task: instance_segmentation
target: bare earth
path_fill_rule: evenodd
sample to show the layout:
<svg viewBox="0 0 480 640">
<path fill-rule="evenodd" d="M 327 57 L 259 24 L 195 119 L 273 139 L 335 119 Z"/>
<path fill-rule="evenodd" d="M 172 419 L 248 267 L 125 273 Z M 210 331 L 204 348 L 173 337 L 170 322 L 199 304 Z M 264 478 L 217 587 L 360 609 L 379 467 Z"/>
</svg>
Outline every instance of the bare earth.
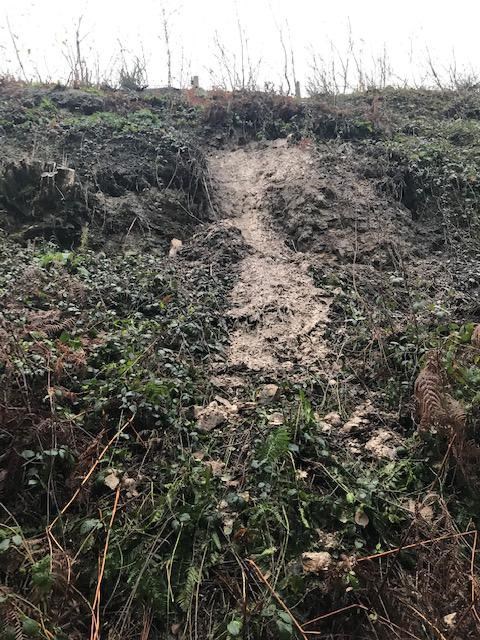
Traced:
<svg viewBox="0 0 480 640">
<path fill-rule="evenodd" d="M 246 242 L 252 250 L 241 263 L 239 279 L 231 294 L 229 315 L 236 320 L 228 355 L 228 363 L 231 367 L 275 374 L 290 372 L 296 364 L 302 367 L 304 376 L 315 371 L 321 371 L 327 349 L 323 336 L 331 299 L 317 287 L 308 273 L 309 263 L 305 256 L 288 247 L 281 235 L 272 228 L 267 212 L 265 199 L 269 185 L 274 181 L 287 181 L 293 177 L 303 177 L 313 162 L 308 151 L 295 147 L 288 147 L 283 140 L 265 145 L 252 145 L 233 151 L 219 151 L 210 157 L 210 170 L 216 181 L 216 206 L 225 218 L 224 223 L 240 230 Z"/>
</svg>

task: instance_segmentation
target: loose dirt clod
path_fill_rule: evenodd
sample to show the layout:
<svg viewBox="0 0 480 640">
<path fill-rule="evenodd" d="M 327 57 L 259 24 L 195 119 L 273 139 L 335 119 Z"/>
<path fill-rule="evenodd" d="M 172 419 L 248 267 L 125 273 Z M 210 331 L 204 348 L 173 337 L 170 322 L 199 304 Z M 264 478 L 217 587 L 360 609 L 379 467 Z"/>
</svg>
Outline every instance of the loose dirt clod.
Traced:
<svg viewBox="0 0 480 640">
<path fill-rule="evenodd" d="M 302 564 L 303 568 L 306 573 L 316 573 L 320 574 L 327 571 L 330 567 L 332 563 L 332 557 L 330 553 L 326 552 L 310 552 L 302 554 Z"/>
</svg>

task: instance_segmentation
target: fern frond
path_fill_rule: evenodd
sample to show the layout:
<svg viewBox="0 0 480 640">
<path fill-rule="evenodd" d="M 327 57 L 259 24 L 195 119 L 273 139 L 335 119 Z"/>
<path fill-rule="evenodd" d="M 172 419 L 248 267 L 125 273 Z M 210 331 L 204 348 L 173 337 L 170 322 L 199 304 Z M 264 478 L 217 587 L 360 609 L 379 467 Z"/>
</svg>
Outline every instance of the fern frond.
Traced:
<svg viewBox="0 0 480 640">
<path fill-rule="evenodd" d="M 50 310 L 39 310 L 31 312 L 28 319 L 29 321 L 25 329 L 27 333 L 32 332 L 37 332 L 50 337 L 60 334 L 64 331 L 72 328 L 75 322 L 74 318 L 67 318 L 61 319 L 61 312 L 57 310 L 52 309 Z"/>
<path fill-rule="evenodd" d="M 480 324 L 474 328 L 471 338 L 471 341 L 472 345 L 478 348 L 480 347 Z"/>
<path fill-rule="evenodd" d="M 264 446 L 262 453 L 262 459 L 263 459 L 270 463 L 276 462 L 282 458 L 288 453 L 290 442 L 290 436 L 289 432 L 286 428 L 282 427 L 270 434 Z"/>
<path fill-rule="evenodd" d="M 466 413 L 462 404 L 446 392 L 444 380 L 438 354 L 432 354 L 427 360 L 426 364 L 419 374 L 415 383 L 414 394 L 417 412 L 417 416 L 420 420 L 419 427 L 420 432 L 427 431 L 430 427 L 435 426 L 447 431 L 455 433 L 461 438 L 463 438 L 466 422 Z"/>
<path fill-rule="evenodd" d="M 186 574 L 186 578 L 184 587 L 182 591 L 178 597 L 178 603 L 183 612 L 187 612 L 191 606 L 193 595 L 198 585 L 201 581 L 201 574 L 198 569 L 194 566 L 190 566 Z"/>
<path fill-rule="evenodd" d="M 439 423 L 445 423 L 446 415 L 444 410 L 442 401 L 443 391 L 443 382 L 437 357 L 429 357 L 426 364 L 419 374 L 415 382 L 414 393 L 417 415 L 420 421 L 419 428 L 420 431 L 427 431 L 429 427 Z"/>
</svg>

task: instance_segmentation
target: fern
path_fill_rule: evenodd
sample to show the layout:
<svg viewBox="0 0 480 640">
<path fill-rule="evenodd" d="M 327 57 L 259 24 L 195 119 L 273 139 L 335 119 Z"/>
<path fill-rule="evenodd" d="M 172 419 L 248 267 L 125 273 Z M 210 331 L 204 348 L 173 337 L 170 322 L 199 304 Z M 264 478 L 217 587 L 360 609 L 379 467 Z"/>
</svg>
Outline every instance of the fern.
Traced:
<svg viewBox="0 0 480 640">
<path fill-rule="evenodd" d="M 424 367 L 420 372 L 415 382 L 415 386 L 414 391 L 417 414 L 420 420 L 419 430 L 422 432 L 427 431 L 429 427 L 439 422 L 445 422 L 445 413 L 442 402 L 443 396 L 443 382 L 440 371 L 437 354 L 431 354 Z"/>
<path fill-rule="evenodd" d="M 420 417 L 419 432 L 425 432 L 432 426 L 437 426 L 448 431 L 452 430 L 459 436 L 463 438 L 466 421 L 466 414 L 463 405 L 446 392 L 438 355 L 434 353 L 429 356 L 425 365 L 416 378 L 414 393 L 418 419 Z"/>
<path fill-rule="evenodd" d="M 27 333 L 34 332 L 50 337 L 59 334 L 68 329 L 72 328 L 75 322 L 73 317 L 61 319 L 61 311 L 51 309 L 46 311 L 42 310 L 32 311 L 29 315 L 29 321 L 27 324 L 25 329 Z"/>
<path fill-rule="evenodd" d="M 471 341 L 472 345 L 476 347 L 480 347 L 480 324 L 474 328 L 471 338 Z"/>
<path fill-rule="evenodd" d="M 0 613 L 4 619 L 0 621 L 0 636 L 13 637 L 12 633 L 14 634 L 15 640 L 26 640 L 23 631 L 22 624 L 18 615 L 12 606 L 7 604 L 0 608 Z"/>
<path fill-rule="evenodd" d="M 289 432 L 286 428 L 282 427 L 270 434 L 262 450 L 262 459 L 269 463 L 273 463 L 283 458 L 288 453 L 290 442 L 290 436 Z"/>
<path fill-rule="evenodd" d="M 197 586 L 201 581 L 201 574 L 198 569 L 194 566 L 190 566 L 186 574 L 186 579 L 184 587 L 182 591 L 178 597 L 178 603 L 183 612 L 187 612 L 191 605 L 193 595 L 195 590 Z"/>
</svg>

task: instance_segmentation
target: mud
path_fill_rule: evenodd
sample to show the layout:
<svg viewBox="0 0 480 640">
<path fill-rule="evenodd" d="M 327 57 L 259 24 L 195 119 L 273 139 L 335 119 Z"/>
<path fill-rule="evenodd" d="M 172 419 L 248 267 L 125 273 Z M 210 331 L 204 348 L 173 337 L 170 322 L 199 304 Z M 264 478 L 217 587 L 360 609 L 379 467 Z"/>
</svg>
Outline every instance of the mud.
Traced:
<svg viewBox="0 0 480 640">
<path fill-rule="evenodd" d="M 210 173 L 215 176 L 215 203 L 226 224 L 239 231 L 250 250 L 239 266 L 238 279 L 230 295 L 231 310 L 227 313 L 234 323 L 227 359 L 228 366 L 235 369 L 268 373 L 274 376 L 291 372 L 300 366 L 305 376 L 310 372 L 323 370 L 327 348 L 323 336 L 331 298 L 316 286 L 308 273 L 310 264 L 307 258 L 287 246 L 284 237 L 271 226 L 267 203 L 268 188 L 272 180 L 283 181 L 312 161 L 308 153 L 300 149 L 288 148 L 285 141 L 278 141 L 270 144 L 252 145 L 233 151 L 224 151 L 213 154 L 209 159 Z"/>
</svg>

